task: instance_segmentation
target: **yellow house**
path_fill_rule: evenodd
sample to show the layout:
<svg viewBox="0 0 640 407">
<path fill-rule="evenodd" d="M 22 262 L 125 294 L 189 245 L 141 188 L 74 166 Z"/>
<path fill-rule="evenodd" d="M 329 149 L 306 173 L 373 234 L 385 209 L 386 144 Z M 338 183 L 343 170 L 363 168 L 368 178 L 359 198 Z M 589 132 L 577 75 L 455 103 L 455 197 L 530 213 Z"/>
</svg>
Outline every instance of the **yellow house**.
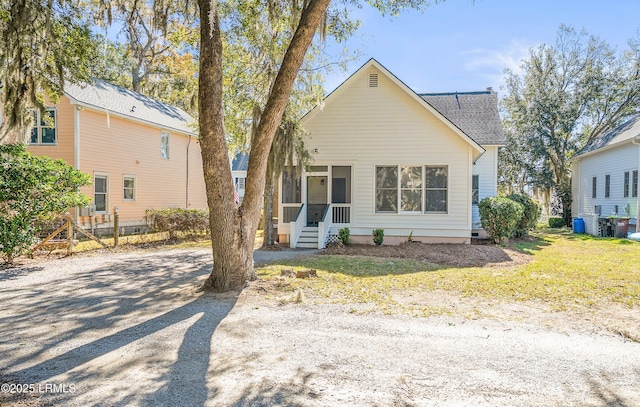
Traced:
<svg viewBox="0 0 640 407">
<path fill-rule="evenodd" d="M 194 119 L 182 110 L 137 93 L 100 80 L 95 80 L 91 85 L 68 85 L 59 103 L 46 108 L 46 118 L 39 112 L 34 112 L 36 124 L 31 133 L 28 149 L 32 154 L 62 159 L 75 168 L 92 176 L 92 185 L 82 188 L 81 191 L 92 199 L 91 206 L 75 212 L 76 220 L 81 226 L 98 230 L 113 227 L 113 215 L 117 210 L 120 225 L 126 232 L 135 232 L 143 228 L 145 211 L 149 209 L 174 208 L 196 208 L 203 209 L 207 207 L 200 149 L 197 136 L 193 128 Z"/>
<path fill-rule="evenodd" d="M 384 230 L 385 244 L 397 244 L 406 241 L 410 235 L 413 240 L 427 242 L 469 243 L 471 238 L 482 234 L 477 207 L 479 199 L 497 194 L 497 167 L 498 147 L 504 144 L 504 135 L 498 114 L 496 93 L 492 91 L 432 94 L 417 94 L 375 60 L 371 59 L 301 120 L 309 135 L 308 147 L 314 159 L 313 165 L 304 172 L 284 173 L 280 183 L 279 240 L 293 247 L 323 247 L 335 238 L 340 228 L 349 227 L 352 243 L 372 243 L 372 231 L 379 228 Z"/>
</svg>

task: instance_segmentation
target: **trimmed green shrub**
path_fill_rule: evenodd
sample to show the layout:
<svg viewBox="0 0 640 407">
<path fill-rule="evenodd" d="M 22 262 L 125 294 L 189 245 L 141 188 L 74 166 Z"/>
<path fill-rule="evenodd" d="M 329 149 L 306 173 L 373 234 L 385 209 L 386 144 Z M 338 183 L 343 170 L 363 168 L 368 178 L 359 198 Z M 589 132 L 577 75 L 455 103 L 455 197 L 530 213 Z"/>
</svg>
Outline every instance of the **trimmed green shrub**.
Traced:
<svg viewBox="0 0 640 407">
<path fill-rule="evenodd" d="M 528 235 L 529 231 L 534 230 L 541 212 L 541 206 L 527 195 L 519 194 L 510 194 L 507 198 L 520 204 L 523 206 L 523 214 L 516 225 L 516 229 L 514 233 L 514 237 L 520 237 Z"/>
<path fill-rule="evenodd" d="M 338 232 L 338 239 L 342 244 L 346 245 L 348 242 L 350 235 L 350 229 L 346 227 L 345 228 L 341 228 Z"/>
<path fill-rule="evenodd" d="M 167 209 L 157 209 L 147 210 L 145 218 L 152 230 L 156 232 L 167 232 L 169 235 L 169 239 L 175 239 L 178 232 L 191 235 L 201 234 L 209 232 L 209 219 L 208 212 L 204 210 L 194 209 L 171 208 Z"/>
<path fill-rule="evenodd" d="M 561 228 L 567 225 L 564 218 L 558 217 L 550 217 L 548 223 L 549 223 L 549 227 L 554 228 Z"/>
<path fill-rule="evenodd" d="M 487 197 L 478 204 L 480 214 L 482 227 L 493 240 L 496 243 L 502 243 L 507 241 L 514 234 L 517 225 L 523 214 L 523 206 L 515 201 L 502 197 Z"/>
<path fill-rule="evenodd" d="M 384 238 L 384 230 L 382 229 L 375 229 L 372 231 L 373 239 L 374 243 L 377 245 L 382 245 Z"/>
</svg>

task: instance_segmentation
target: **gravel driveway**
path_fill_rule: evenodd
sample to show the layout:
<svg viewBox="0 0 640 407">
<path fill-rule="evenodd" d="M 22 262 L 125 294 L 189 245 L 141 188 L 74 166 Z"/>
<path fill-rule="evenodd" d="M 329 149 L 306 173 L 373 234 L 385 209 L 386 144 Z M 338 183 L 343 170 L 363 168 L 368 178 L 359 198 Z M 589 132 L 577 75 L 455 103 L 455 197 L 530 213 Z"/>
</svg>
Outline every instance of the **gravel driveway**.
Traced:
<svg viewBox="0 0 640 407">
<path fill-rule="evenodd" d="M 539 325 L 448 317 L 419 318 L 352 314 L 350 306 L 297 304 L 271 305 L 250 289 L 239 295 L 195 294 L 210 270 L 211 254 L 205 250 L 171 250 L 159 252 L 108 253 L 92 256 L 78 256 L 0 272 L 0 383 L 9 383 L 0 395 L 0 405 L 133 406 L 381 406 L 640 406 L 640 344 L 604 332 L 556 331 Z"/>
</svg>

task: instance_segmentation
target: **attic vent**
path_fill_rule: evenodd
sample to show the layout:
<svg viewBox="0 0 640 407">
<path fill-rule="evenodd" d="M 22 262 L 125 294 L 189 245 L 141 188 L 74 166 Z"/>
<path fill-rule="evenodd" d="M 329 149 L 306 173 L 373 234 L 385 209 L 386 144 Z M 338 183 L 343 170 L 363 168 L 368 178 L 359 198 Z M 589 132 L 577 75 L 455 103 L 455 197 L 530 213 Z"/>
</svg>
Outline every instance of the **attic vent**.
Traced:
<svg viewBox="0 0 640 407">
<path fill-rule="evenodd" d="M 376 73 L 371 73 L 373 74 L 369 74 L 369 87 L 378 87 L 378 74 Z"/>
</svg>

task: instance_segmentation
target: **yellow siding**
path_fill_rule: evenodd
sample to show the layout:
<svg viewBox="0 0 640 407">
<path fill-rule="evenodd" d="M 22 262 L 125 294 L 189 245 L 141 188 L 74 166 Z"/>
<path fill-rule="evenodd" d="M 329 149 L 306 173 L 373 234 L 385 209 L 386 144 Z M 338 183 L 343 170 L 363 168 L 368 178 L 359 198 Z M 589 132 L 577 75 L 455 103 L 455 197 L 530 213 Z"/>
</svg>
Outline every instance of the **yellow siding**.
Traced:
<svg viewBox="0 0 640 407">
<path fill-rule="evenodd" d="M 86 109 L 80 112 L 80 169 L 84 172 L 93 175 L 100 173 L 108 174 L 108 213 L 113 213 L 114 208 L 119 207 L 120 222 L 135 221 L 143 218 L 147 209 L 154 209 L 176 207 L 205 208 L 203 182 L 199 146 L 193 137 L 189 149 L 190 170 L 189 175 L 189 203 L 186 202 L 187 154 L 188 136 L 170 132 L 169 159 L 162 159 L 160 149 L 161 129 L 152 127 L 100 112 Z M 136 177 L 135 201 L 125 201 L 123 197 L 123 179 L 124 175 Z M 82 191 L 93 197 L 93 187 L 89 186 Z"/>
<path fill-rule="evenodd" d="M 57 111 L 57 145 L 29 145 L 28 150 L 30 153 L 38 156 L 47 156 L 58 159 L 63 159 L 69 166 L 75 166 L 74 149 L 74 112 L 75 106 L 71 105 L 68 97 L 62 97 L 59 102 L 55 107 Z"/>
<path fill-rule="evenodd" d="M 122 225 L 141 223 L 147 209 L 156 209 L 173 207 L 207 209 L 199 140 L 192 136 L 189 145 L 189 136 L 170 132 L 170 159 L 162 159 L 160 153 L 160 136 L 162 129 L 87 108 L 76 111 L 76 106 L 71 104 L 67 97 L 62 97 L 57 105 L 57 146 L 30 145 L 28 149 L 32 154 L 62 159 L 93 177 L 96 173 L 108 174 L 108 213 L 113 214 L 114 208 L 119 207 L 120 221 Z M 135 201 L 124 201 L 123 176 L 135 176 Z M 79 147 L 79 164 L 75 162 L 75 122 L 74 113 L 78 115 L 80 140 Z M 93 185 L 80 190 L 93 200 Z M 99 215 L 94 218 L 98 224 L 103 223 L 104 216 Z M 89 218 L 80 218 L 81 223 L 88 225 Z M 187 176 L 189 189 L 187 194 Z M 189 169 L 187 174 L 187 160 Z"/>
<path fill-rule="evenodd" d="M 327 103 L 322 110 L 316 110 L 303 120 L 304 125 L 311 135 L 308 144 L 311 151 L 318 150 L 314 157 L 316 165 L 331 164 L 353 165 L 353 208 L 351 223 L 352 234 L 363 234 L 370 235 L 373 228 L 385 228 L 385 235 L 407 235 L 413 230 L 415 236 L 470 237 L 471 224 L 471 164 L 473 152 L 469 144 L 438 118 L 373 66 L 342 86 Z M 448 214 L 376 214 L 374 205 L 375 187 L 375 165 L 448 165 Z M 379 87 L 369 87 L 369 73 L 379 73 Z"/>
</svg>

